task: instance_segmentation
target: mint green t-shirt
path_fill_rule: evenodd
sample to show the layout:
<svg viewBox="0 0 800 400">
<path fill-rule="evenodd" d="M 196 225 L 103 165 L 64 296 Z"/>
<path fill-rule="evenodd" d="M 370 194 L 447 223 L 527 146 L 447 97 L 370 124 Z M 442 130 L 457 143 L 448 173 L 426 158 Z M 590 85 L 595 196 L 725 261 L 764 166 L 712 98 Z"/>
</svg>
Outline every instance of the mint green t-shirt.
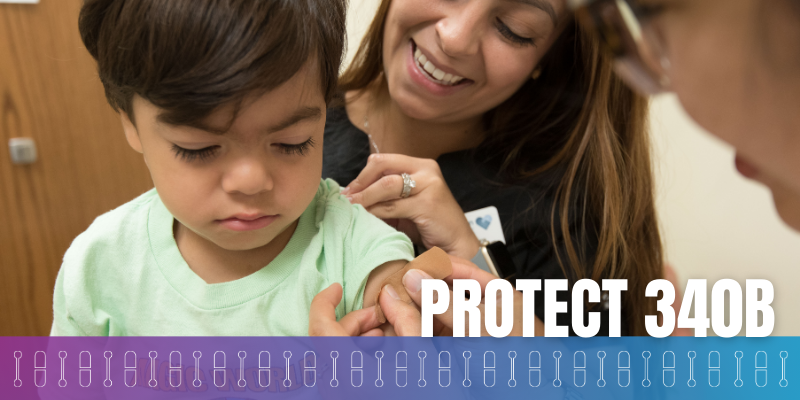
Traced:
<svg viewBox="0 0 800 400">
<path fill-rule="evenodd" d="M 173 236 L 173 218 L 154 189 L 124 205 L 97 218 L 88 229 L 76 238 L 66 253 L 56 281 L 54 296 L 54 319 L 50 335 L 61 336 L 83 335 L 98 336 L 248 336 L 307 335 L 310 304 L 316 294 L 336 281 L 344 287 L 343 299 L 336 310 L 337 318 L 362 307 L 364 290 L 369 273 L 376 267 L 393 260 L 411 260 L 414 253 L 409 239 L 369 213 L 359 205 L 352 205 L 339 192 L 339 186 L 331 180 L 323 180 L 314 199 L 301 216 L 297 228 L 284 250 L 270 263 L 251 275 L 231 282 L 208 284 L 193 272 L 182 257 Z"/>
</svg>

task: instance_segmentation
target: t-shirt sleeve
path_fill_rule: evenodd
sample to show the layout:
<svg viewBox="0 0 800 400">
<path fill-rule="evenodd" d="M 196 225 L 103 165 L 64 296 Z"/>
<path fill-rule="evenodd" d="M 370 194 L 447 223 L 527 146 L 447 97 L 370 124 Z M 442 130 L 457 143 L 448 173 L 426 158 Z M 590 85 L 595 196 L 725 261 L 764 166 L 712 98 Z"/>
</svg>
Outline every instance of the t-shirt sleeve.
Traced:
<svg viewBox="0 0 800 400">
<path fill-rule="evenodd" d="M 396 230 L 368 212 L 361 205 L 351 205 L 353 212 L 352 222 L 348 233 L 349 243 L 345 243 L 345 262 L 343 276 L 343 281 L 345 313 L 362 308 L 367 279 L 371 271 L 385 263 L 397 260 L 411 261 L 414 257 L 413 247 L 409 238 L 404 234 Z"/>
<path fill-rule="evenodd" d="M 64 285 L 64 271 L 62 267 L 57 276 L 54 292 L 53 301 L 53 321 L 50 333 L 50 336 L 85 336 L 87 335 L 79 326 L 73 317 L 69 314 Z"/>
<path fill-rule="evenodd" d="M 50 336 L 109 336 L 107 319 L 98 317 L 96 307 L 99 303 L 94 295 L 92 282 L 102 278 L 96 276 L 92 267 L 98 261 L 90 248 L 93 239 L 89 233 L 84 232 L 75 239 L 65 255 L 56 280 L 53 297 L 53 321 Z"/>
</svg>

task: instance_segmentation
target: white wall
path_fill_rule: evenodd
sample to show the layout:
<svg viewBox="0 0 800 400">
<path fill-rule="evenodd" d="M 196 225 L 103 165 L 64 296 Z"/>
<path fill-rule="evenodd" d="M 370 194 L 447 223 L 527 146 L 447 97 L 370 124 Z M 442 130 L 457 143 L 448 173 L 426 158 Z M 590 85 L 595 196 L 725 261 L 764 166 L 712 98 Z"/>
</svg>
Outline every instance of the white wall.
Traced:
<svg viewBox="0 0 800 400">
<path fill-rule="evenodd" d="M 800 236 L 789 229 L 777 218 L 768 190 L 739 176 L 733 165 L 733 150 L 705 132 L 690 120 L 673 96 L 665 95 L 654 99 L 651 118 L 654 147 L 654 159 L 657 187 L 657 204 L 667 259 L 675 268 L 682 283 L 687 279 L 708 279 L 710 283 L 723 278 L 736 279 L 744 288 L 745 279 L 770 279 L 775 288 L 775 299 L 773 303 L 776 314 L 776 323 L 773 335 L 800 335 L 800 319 L 794 317 L 794 305 L 800 305 L 800 290 L 794 289 L 800 279 Z M 348 47 L 346 63 L 350 61 L 379 4 L 379 0 L 351 0 L 348 15 Z"/>
<path fill-rule="evenodd" d="M 354 56 L 362 37 L 368 28 L 375 14 L 380 3 L 380 0 L 349 0 L 349 8 L 347 12 L 347 49 L 344 64 L 343 62 L 342 71 L 348 65 Z"/>
</svg>

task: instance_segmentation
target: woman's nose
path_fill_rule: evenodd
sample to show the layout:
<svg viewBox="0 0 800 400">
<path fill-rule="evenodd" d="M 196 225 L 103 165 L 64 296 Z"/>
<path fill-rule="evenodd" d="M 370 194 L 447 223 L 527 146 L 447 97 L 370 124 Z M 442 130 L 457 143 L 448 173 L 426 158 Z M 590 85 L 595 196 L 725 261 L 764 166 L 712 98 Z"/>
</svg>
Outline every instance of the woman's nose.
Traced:
<svg viewBox="0 0 800 400">
<path fill-rule="evenodd" d="M 452 9 L 447 16 L 439 20 L 436 24 L 436 30 L 442 51 L 452 57 L 461 57 L 474 55 L 478 53 L 480 45 L 480 37 L 485 32 L 481 22 L 487 17 L 480 1 L 464 2 L 460 7 L 457 6 Z"/>
<path fill-rule="evenodd" d="M 268 167 L 264 162 L 255 158 L 246 158 L 248 159 L 239 160 L 228 169 L 223 177 L 222 186 L 224 191 L 231 194 L 236 193 L 247 195 L 253 195 L 272 190 L 275 185 Z"/>
</svg>

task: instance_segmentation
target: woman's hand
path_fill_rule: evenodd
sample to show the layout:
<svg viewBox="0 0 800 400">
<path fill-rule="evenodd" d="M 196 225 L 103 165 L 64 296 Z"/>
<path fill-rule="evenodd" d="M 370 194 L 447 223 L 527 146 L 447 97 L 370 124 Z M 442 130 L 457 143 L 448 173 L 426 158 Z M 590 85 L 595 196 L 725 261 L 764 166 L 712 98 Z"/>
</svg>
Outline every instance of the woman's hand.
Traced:
<svg viewBox="0 0 800 400">
<path fill-rule="evenodd" d="M 438 246 L 451 255 L 469 259 L 477 253 L 480 244 L 464 214 L 446 184 L 436 161 L 395 154 L 373 154 L 369 158 L 366 166 L 357 177 L 342 192 L 352 203 L 364 206 L 369 212 L 386 221 L 408 235 L 414 242 L 423 244 L 427 248 Z M 401 198 L 403 187 L 402 173 L 408 173 L 416 183 L 408 198 Z M 392 220 L 398 220 L 395 225 Z"/>
<path fill-rule="evenodd" d="M 382 324 L 378 321 L 374 306 L 350 312 L 338 321 L 336 320 L 335 309 L 341 300 L 343 292 L 342 285 L 335 283 L 316 295 L 311 304 L 309 318 L 309 336 L 383 336 L 383 331 L 378 327 Z"/>
<path fill-rule="evenodd" d="M 398 298 L 389 294 L 387 290 L 383 290 L 379 299 L 381 307 L 388 321 L 397 329 L 398 325 L 402 325 L 402 331 L 398 330 L 397 334 L 403 336 L 421 336 L 421 317 L 417 308 L 404 302 Z M 453 279 L 473 279 L 480 283 L 482 300 L 478 308 L 481 313 L 481 336 L 488 336 L 483 321 L 485 314 L 483 298 L 485 287 L 491 280 L 500 278 L 480 269 L 471 262 L 450 256 L 453 267 L 453 274 L 447 279 L 451 284 Z M 422 279 L 432 279 L 425 272 L 418 270 L 409 270 L 403 278 L 403 283 L 410 297 L 419 307 L 421 303 L 421 285 Z M 434 335 L 452 335 L 453 327 L 452 300 L 453 293 L 450 291 L 451 305 L 445 313 L 434 315 Z M 509 336 L 522 336 L 523 321 L 522 298 L 522 293 L 514 290 L 514 321 L 513 328 Z M 544 323 L 536 317 L 535 328 L 537 335 L 544 336 Z M 498 315 L 500 315 L 501 302 L 497 302 Z"/>
</svg>

